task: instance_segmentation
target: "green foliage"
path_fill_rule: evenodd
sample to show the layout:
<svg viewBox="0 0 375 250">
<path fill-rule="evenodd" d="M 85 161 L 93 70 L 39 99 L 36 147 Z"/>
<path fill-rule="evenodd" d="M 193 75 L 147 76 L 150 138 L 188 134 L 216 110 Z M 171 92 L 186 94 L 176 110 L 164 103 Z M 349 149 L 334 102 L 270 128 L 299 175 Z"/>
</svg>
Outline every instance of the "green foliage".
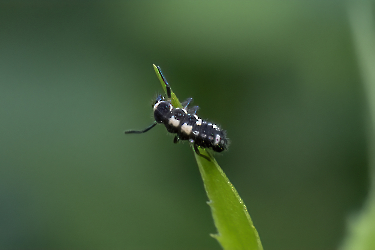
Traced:
<svg viewBox="0 0 375 250">
<path fill-rule="evenodd" d="M 342 250 L 370 250 L 375 249 L 375 182 L 375 157 L 374 153 L 375 145 L 375 74 L 374 70 L 375 66 L 375 53 L 374 46 L 375 40 L 373 8 L 375 4 L 367 2 L 350 3 L 348 5 L 349 20 L 351 25 L 354 43 L 357 53 L 361 76 L 365 90 L 370 117 L 369 121 L 368 128 L 369 160 L 371 188 L 366 202 L 360 213 L 355 218 L 351 218 L 349 225 L 349 232 L 348 237 L 344 240 Z"/>
<path fill-rule="evenodd" d="M 211 235 L 220 242 L 224 249 L 263 249 L 258 233 L 253 224 L 246 207 L 236 190 L 216 161 L 206 150 L 200 150 L 201 154 L 211 157 L 211 162 L 196 154 L 195 155 L 204 184 L 209 200 L 208 204 L 210 205 L 215 224 L 219 234 Z"/>
<path fill-rule="evenodd" d="M 171 93 L 172 105 L 175 107 L 181 108 L 182 106 L 179 100 L 173 91 Z M 163 89 L 166 94 L 166 87 L 162 77 L 159 72 L 156 65 L 154 63 L 153 66 L 158 78 L 161 83 Z"/>
<path fill-rule="evenodd" d="M 344 241 L 344 245 L 340 248 L 343 250 L 371 250 L 375 249 L 375 233 L 374 235 L 375 229 L 375 204 L 374 200 L 371 196 L 369 199 L 370 201 L 365 205 L 360 214 L 356 217 L 351 219 L 349 225 L 349 233 L 348 237 Z"/>
<path fill-rule="evenodd" d="M 224 249 L 244 249 L 259 250 L 263 249 L 258 233 L 253 224 L 249 214 L 245 205 L 234 187 L 211 154 L 204 149 L 199 149 L 200 153 L 210 159 L 210 161 L 205 158 L 194 153 L 204 184 L 205 189 L 209 199 L 208 203 L 210 207 L 218 233 L 211 236 L 217 239 Z M 172 104 L 176 107 L 181 107 L 181 104 L 172 90 Z M 156 73 L 163 87 L 164 91 L 166 91 L 165 84 L 156 66 L 153 65 Z"/>
</svg>

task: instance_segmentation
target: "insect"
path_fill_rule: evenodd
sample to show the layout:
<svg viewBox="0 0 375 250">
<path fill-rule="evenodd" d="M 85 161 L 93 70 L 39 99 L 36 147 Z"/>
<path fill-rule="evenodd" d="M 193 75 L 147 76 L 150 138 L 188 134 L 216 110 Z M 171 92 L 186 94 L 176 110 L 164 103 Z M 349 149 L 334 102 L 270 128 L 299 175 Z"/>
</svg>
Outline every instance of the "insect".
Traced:
<svg viewBox="0 0 375 250">
<path fill-rule="evenodd" d="M 161 95 L 157 96 L 153 106 L 154 117 L 155 121 L 148 127 L 143 130 L 138 131 L 136 130 L 131 130 L 125 131 L 125 134 L 138 134 L 147 132 L 159 123 L 163 124 L 170 133 L 176 134 L 174 138 L 174 144 L 181 140 L 188 140 L 193 146 L 195 152 L 199 155 L 209 160 L 209 158 L 199 153 L 198 147 L 209 148 L 216 152 L 221 152 L 227 149 L 228 141 L 225 131 L 215 124 L 203 120 L 196 115 L 199 106 L 195 106 L 191 108 L 187 108 L 193 99 L 189 97 L 186 101 L 182 102 L 182 108 L 173 107 L 171 100 L 171 90 L 170 86 L 163 75 L 159 66 L 156 66 L 159 73 L 166 87 L 167 93 L 167 98 Z"/>
</svg>

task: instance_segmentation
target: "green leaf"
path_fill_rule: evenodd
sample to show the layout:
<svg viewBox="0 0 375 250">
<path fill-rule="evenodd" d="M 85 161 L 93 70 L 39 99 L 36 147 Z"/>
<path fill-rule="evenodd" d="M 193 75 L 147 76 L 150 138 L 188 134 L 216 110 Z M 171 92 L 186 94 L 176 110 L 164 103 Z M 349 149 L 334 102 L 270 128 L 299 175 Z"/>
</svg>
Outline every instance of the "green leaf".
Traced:
<svg viewBox="0 0 375 250">
<path fill-rule="evenodd" d="M 153 65 L 154 69 L 158 78 L 161 83 L 163 89 L 166 94 L 166 83 L 163 81 L 165 80 L 160 70 L 160 73 L 158 69 L 158 68 L 154 63 Z M 176 95 L 175 95 L 172 90 L 171 95 L 171 102 L 173 106 L 178 108 L 182 108 L 182 106 L 179 100 Z"/>
<path fill-rule="evenodd" d="M 204 184 L 209 200 L 208 204 L 210 205 L 215 224 L 219 234 L 211 235 L 220 242 L 224 249 L 255 249 L 259 250 L 263 249 L 258 233 L 253 224 L 246 207 L 233 185 L 226 176 L 214 158 L 211 156 L 211 162 L 198 155 L 196 153 L 195 155 Z M 200 150 L 200 153 L 208 156 L 210 154 L 204 150 Z"/>
<path fill-rule="evenodd" d="M 364 92 L 366 99 L 365 103 L 367 104 L 366 110 L 368 114 L 367 122 L 366 126 L 367 130 L 368 158 L 368 162 L 370 170 L 370 189 L 368 193 L 367 199 L 364 203 L 363 208 L 349 219 L 348 228 L 348 236 L 344 239 L 340 249 L 345 250 L 371 250 L 375 249 L 375 176 L 375 156 L 374 152 L 375 148 L 375 70 L 375 51 L 374 47 L 375 41 L 375 27 L 374 23 L 375 17 L 373 10 L 375 6 L 373 2 L 369 1 L 363 1 L 355 2 L 347 1 L 347 9 L 349 18 L 349 22 L 353 38 L 353 45 L 355 49 L 357 58 L 359 71 L 361 76 Z"/>
<path fill-rule="evenodd" d="M 210 206 L 215 225 L 218 231 L 218 233 L 211 236 L 217 239 L 224 249 L 232 250 L 237 249 L 263 250 L 263 248 L 258 233 L 253 224 L 246 207 L 236 190 L 211 154 L 203 148 L 199 148 L 200 153 L 210 159 L 209 160 L 197 154 L 193 150 L 204 184 L 209 200 L 208 204 Z M 163 87 L 164 91 L 166 91 L 164 79 L 162 74 L 155 65 L 153 65 L 156 73 Z M 172 105 L 176 107 L 181 107 L 181 104 L 172 90 Z"/>
</svg>

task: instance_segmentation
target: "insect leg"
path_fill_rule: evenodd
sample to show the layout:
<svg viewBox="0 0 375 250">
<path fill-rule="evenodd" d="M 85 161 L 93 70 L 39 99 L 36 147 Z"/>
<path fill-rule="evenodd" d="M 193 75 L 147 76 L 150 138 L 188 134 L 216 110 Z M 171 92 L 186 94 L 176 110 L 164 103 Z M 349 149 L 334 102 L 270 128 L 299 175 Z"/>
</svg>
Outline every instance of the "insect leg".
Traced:
<svg viewBox="0 0 375 250">
<path fill-rule="evenodd" d="M 189 113 L 196 114 L 199 108 L 199 106 L 196 106 L 192 107 L 190 110 L 189 108 Z"/>
<path fill-rule="evenodd" d="M 174 138 L 173 142 L 175 143 L 175 144 L 179 142 L 179 137 L 176 135 Z"/>
<path fill-rule="evenodd" d="M 171 89 L 167 81 L 162 73 L 161 69 L 158 65 L 157 67 L 158 71 L 161 77 L 165 84 L 167 92 L 167 98 L 170 99 L 171 97 Z"/>
<path fill-rule="evenodd" d="M 193 146 L 195 153 L 200 156 L 204 158 L 209 161 L 211 161 L 209 157 L 206 156 L 201 154 L 196 144 L 194 142 Z"/>
<path fill-rule="evenodd" d="M 125 131 L 125 134 L 137 134 L 144 133 L 148 131 L 153 128 L 153 127 L 157 125 L 157 124 L 156 120 L 154 123 L 145 129 L 140 131 L 132 130 Z"/>
<path fill-rule="evenodd" d="M 191 102 L 192 102 L 193 98 L 188 98 L 188 99 L 181 103 L 181 105 L 182 105 L 185 110 Z"/>
</svg>

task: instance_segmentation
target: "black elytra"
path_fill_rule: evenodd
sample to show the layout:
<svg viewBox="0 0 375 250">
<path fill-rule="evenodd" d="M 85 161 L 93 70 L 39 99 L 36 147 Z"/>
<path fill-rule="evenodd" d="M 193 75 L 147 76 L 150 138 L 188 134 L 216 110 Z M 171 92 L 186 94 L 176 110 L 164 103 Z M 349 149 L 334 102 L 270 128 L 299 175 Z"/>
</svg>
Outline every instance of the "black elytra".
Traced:
<svg viewBox="0 0 375 250">
<path fill-rule="evenodd" d="M 185 102 L 182 103 L 183 108 L 174 108 L 171 102 L 171 88 L 163 75 L 159 66 L 157 66 L 158 71 L 165 84 L 167 92 L 167 100 L 161 94 L 157 97 L 153 106 L 154 116 L 155 122 L 145 129 L 140 131 L 130 130 L 125 132 L 125 134 L 140 133 L 145 133 L 159 123 L 164 124 L 168 132 L 176 134 L 174 138 L 174 143 L 176 143 L 180 140 L 189 140 L 189 142 L 193 144 L 194 149 L 197 154 L 209 160 L 210 159 L 199 153 L 198 147 L 209 148 L 216 152 L 221 152 L 227 149 L 228 141 L 225 131 L 215 124 L 203 120 L 195 114 L 200 107 L 196 106 L 189 108 L 188 107 L 192 100 L 192 98 L 188 98 Z"/>
</svg>

